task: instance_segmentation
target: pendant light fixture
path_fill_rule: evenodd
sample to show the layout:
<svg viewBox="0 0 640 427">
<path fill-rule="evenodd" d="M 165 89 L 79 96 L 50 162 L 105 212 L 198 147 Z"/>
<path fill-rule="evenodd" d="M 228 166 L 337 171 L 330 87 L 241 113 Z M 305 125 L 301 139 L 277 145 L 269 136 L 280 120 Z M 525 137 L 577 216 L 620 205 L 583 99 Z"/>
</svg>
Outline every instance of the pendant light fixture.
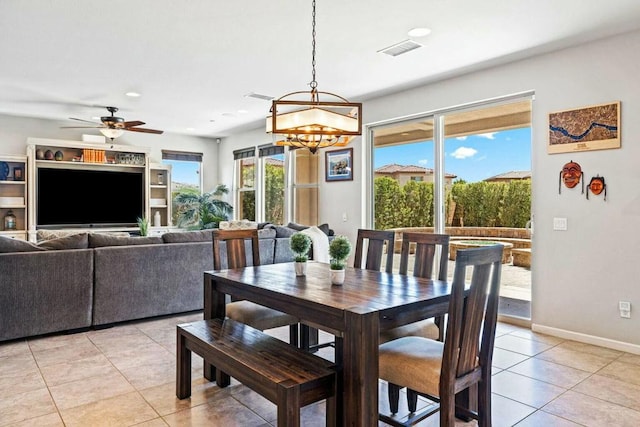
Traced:
<svg viewBox="0 0 640 427">
<path fill-rule="evenodd" d="M 354 137 L 362 134 L 361 116 L 362 104 L 349 102 L 343 97 L 327 92 L 318 91 L 316 77 L 316 1 L 312 0 L 312 79 L 309 83 L 310 91 L 304 91 L 292 92 L 272 101 L 271 114 L 266 121 L 266 132 L 274 134 L 274 145 L 308 148 L 313 154 L 320 148 L 332 146 L 346 146 Z"/>
</svg>

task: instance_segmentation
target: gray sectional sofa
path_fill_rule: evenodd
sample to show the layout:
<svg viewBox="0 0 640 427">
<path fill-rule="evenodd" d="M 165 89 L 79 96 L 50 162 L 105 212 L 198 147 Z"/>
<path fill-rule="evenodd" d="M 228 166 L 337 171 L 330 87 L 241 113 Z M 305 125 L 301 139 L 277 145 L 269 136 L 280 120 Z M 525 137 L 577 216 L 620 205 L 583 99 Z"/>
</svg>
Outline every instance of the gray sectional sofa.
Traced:
<svg viewBox="0 0 640 427">
<path fill-rule="evenodd" d="M 203 272 L 212 269 L 212 231 L 171 232 L 157 237 L 124 237 L 84 233 L 43 242 L 37 245 L 0 236 L 0 341 L 70 330 L 104 326 L 118 322 L 203 309 Z M 289 247 L 289 231 L 268 228 L 259 231 L 260 258 L 262 264 L 293 261 L 294 256 Z M 227 261 L 223 258 L 223 268 Z"/>
</svg>

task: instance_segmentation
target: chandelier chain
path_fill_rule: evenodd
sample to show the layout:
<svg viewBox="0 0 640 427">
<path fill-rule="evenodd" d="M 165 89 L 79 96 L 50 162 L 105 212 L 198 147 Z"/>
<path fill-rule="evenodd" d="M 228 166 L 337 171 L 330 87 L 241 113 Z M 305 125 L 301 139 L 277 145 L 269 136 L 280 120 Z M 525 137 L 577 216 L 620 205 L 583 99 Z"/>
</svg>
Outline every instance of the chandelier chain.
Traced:
<svg viewBox="0 0 640 427">
<path fill-rule="evenodd" d="M 316 63 L 316 0 L 312 0 L 312 80 L 309 84 L 313 93 L 317 87 L 316 75 L 316 71 L 315 67 Z"/>
</svg>

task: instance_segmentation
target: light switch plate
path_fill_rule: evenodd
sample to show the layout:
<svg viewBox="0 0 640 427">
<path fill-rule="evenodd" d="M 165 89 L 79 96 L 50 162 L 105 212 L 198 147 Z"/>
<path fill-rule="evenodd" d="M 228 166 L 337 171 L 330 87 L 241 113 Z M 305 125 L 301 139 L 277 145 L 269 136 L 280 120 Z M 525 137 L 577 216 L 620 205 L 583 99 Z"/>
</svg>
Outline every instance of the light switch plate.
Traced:
<svg viewBox="0 0 640 427">
<path fill-rule="evenodd" d="M 553 218 L 553 230 L 560 231 L 566 231 L 567 229 L 567 218 Z"/>
</svg>

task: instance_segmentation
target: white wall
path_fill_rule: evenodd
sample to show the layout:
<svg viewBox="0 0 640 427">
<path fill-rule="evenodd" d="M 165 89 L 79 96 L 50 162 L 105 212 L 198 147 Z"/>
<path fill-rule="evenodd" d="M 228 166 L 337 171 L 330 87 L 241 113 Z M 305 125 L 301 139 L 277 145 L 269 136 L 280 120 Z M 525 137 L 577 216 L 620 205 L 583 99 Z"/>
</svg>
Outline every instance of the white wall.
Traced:
<svg viewBox="0 0 640 427">
<path fill-rule="evenodd" d="M 126 132 L 114 141 L 118 144 L 150 148 L 151 161 L 157 163 L 162 161 L 161 150 L 165 149 L 198 152 L 203 152 L 203 191 L 210 191 L 219 183 L 218 166 L 218 145 L 214 139 L 166 133 L 159 135 L 130 132 Z M 21 155 L 26 155 L 27 138 L 31 137 L 40 138 L 47 138 L 76 141 L 82 141 L 82 134 L 100 135 L 97 130 L 89 129 L 60 129 L 60 126 L 70 126 L 69 122 L 0 115 L 0 154 Z"/>
<path fill-rule="evenodd" d="M 640 219 L 640 174 L 638 170 L 640 148 L 640 85 L 637 81 L 640 71 L 640 31 L 627 34 L 473 73 L 365 102 L 363 108 L 363 122 L 369 123 L 534 89 L 532 133 L 533 209 L 536 224 L 534 240 L 532 324 L 536 327 L 555 333 L 583 334 L 599 343 L 610 340 L 609 344 L 640 352 L 640 279 L 635 258 L 640 252 L 640 238 L 636 221 Z M 550 155 L 546 153 L 549 112 L 621 100 L 621 149 Z M 320 222 L 328 222 L 337 232 L 347 234 L 353 241 L 356 229 L 361 226 L 362 170 L 355 169 L 354 182 L 324 183 L 324 158 L 321 162 Z M 581 164 L 587 181 L 597 174 L 605 177 L 608 191 L 606 203 L 600 196 L 587 201 L 579 190 L 565 190 L 558 196 L 558 176 L 563 164 L 572 159 Z M 265 143 L 268 139 L 261 128 L 226 138 L 220 151 L 220 172 L 224 182 L 231 185 L 232 149 Z M 632 319 L 620 319 L 617 306 L 619 300 L 632 301 Z M 568 231 L 552 231 L 553 217 L 568 218 Z M 362 144 L 359 137 L 353 144 L 356 169 L 362 163 Z M 342 212 L 347 212 L 347 222 L 342 222 Z"/>
</svg>

